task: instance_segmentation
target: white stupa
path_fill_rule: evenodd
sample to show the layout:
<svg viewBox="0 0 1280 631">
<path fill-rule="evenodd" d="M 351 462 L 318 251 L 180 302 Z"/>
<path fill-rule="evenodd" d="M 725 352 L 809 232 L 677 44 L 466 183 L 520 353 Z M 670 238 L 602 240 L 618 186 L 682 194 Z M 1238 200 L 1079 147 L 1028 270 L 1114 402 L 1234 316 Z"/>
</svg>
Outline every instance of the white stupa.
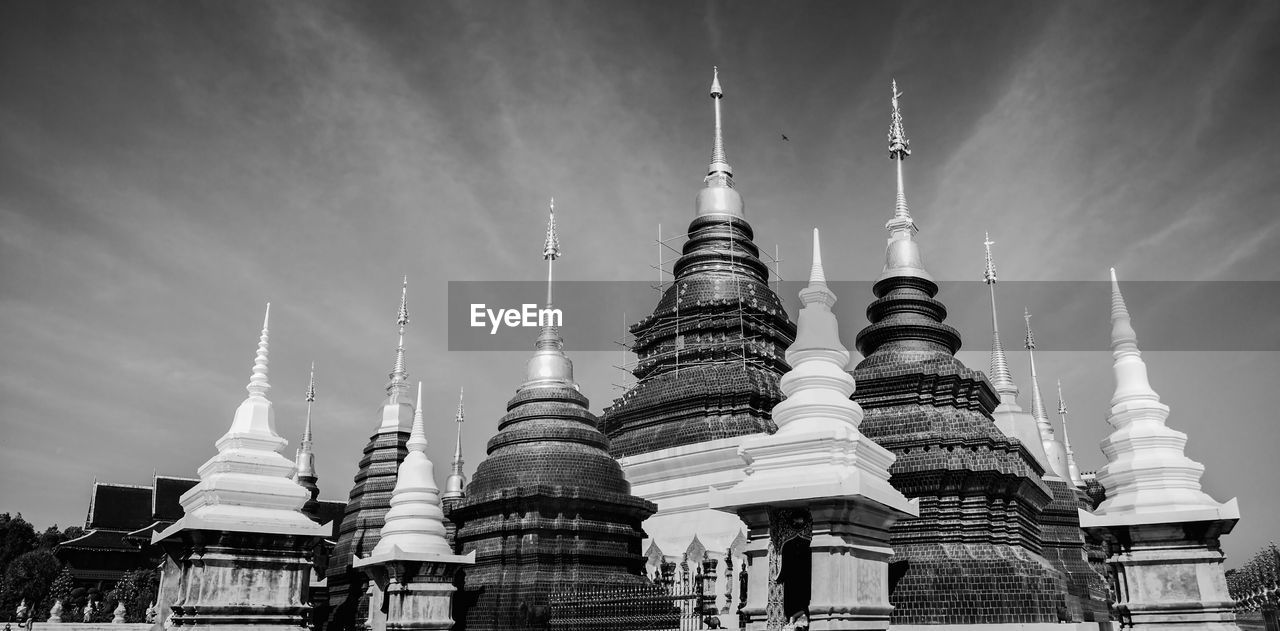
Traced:
<svg viewBox="0 0 1280 631">
<path fill-rule="evenodd" d="M 713 492 L 712 507 L 767 503 L 776 506 L 805 503 L 814 498 L 832 498 L 858 495 L 913 515 L 918 514 L 916 505 L 889 484 L 889 468 L 897 458 L 892 453 L 857 431 L 864 415 L 859 404 L 849 399 L 857 385 L 847 369 L 851 354 L 840 341 L 837 319 L 831 309 L 838 298 L 827 286 L 821 259 L 819 232 L 814 229 L 813 256 L 809 285 L 800 292 L 802 307 L 798 315 L 796 341 L 786 350 L 786 360 L 792 369 L 781 377 L 779 386 L 786 398 L 773 408 L 773 418 L 779 428 L 775 434 L 753 436 L 744 441 L 738 452 L 747 463 L 747 477 L 729 490 Z"/>
<path fill-rule="evenodd" d="M 197 469 L 201 481 L 179 498 L 185 515 L 166 530 L 153 535 L 153 542 L 158 542 L 181 530 L 207 530 L 297 535 L 327 536 L 331 530 L 330 526 L 315 523 L 300 511 L 310 493 L 294 481 L 295 463 L 280 453 L 288 442 L 276 432 L 272 402 L 265 397 L 271 387 L 268 381 L 268 328 L 270 304 L 268 303 L 251 378 L 246 388 L 250 394 L 236 410 L 230 429 L 215 444 L 219 452 Z"/>
<path fill-rule="evenodd" d="M 1100 443 L 1108 462 L 1097 473 L 1097 479 L 1105 490 L 1106 498 L 1092 514 L 1081 510 L 1081 527 L 1196 521 L 1240 518 L 1236 498 L 1222 504 L 1201 491 L 1200 478 L 1205 467 L 1183 454 L 1188 435 L 1165 425 L 1170 410 L 1151 387 L 1127 308 L 1112 268 L 1112 347 L 1116 385 L 1107 421 L 1116 429 Z"/>
<path fill-rule="evenodd" d="M 419 381 L 413 424 L 410 437 L 406 444 L 408 452 L 398 469 L 397 478 L 379 541 L 369 557 L 354 560 L 353 566 L 358 567 L 395 560 L 430 560 L 443 562 L 466 563 L 473 561 L 474 553 L 468 556 L 456 556 L 447 541 L 439 489 L 435 481 L 434 465 L 426 454 L 427 441 L 422 403 L 422 385 Z"/>
</svg>

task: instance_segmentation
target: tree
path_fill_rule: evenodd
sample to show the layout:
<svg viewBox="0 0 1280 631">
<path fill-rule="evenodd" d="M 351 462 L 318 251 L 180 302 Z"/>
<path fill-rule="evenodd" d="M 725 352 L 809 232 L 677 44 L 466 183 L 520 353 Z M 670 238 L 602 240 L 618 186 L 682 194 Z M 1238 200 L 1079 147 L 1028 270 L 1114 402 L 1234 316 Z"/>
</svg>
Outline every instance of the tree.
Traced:
<svg viewBox="0 0 1280 631">
<path fill-rule="evenodd" d="M 0 517 L 0 572 L 4 572 L 13 561 L 20 556 L 37 548 L 38 539 L 33 526 L 22 518 L 21 512 L 12 518 L 8 513 L 2 513 Z"/>
<path fill-rule="evenodd" d="M 32 616 L 40 619 L 47 614 L 52 601 L 48 599 L 50 589 L 61 571 L 61 563 L 50 550 L 35 550 L 21 555 L 11 562 L 4 575 L 4 585 L 3 606 L 9 608 L 24 599 L 31 609 Z"/>
<path fill-rule="evenodd" d="M 66 540 L 61 530 L 60 530 L 56 524 L 49 527 L 42 533 L 38 536 L 37 545 L 37 549 L 46 549 L 52 551 L 60 543 Z"/>
</svg>

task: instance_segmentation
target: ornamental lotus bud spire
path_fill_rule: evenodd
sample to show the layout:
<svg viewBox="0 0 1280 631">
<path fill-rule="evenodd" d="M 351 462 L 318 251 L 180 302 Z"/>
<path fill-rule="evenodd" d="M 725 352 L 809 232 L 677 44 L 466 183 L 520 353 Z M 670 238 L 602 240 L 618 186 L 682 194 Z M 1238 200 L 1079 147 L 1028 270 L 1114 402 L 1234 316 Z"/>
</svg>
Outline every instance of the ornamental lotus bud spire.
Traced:
<svg viewBox="0 0 1280 631">
<path fill-rule="evenodd" d="M 799 296 L 803 307 L 819 303 L 824 303 L 828 309 L 833 306 L 837 299 L 835 295 L 828 287 L 826 283 L 824 269 L 822 263 L 819 230 L 814 227 L 813 234 L 813 257 L 809 285 L 800 292 Z"/>
<path fill-rule="evenodd" d="M 267 302 L 263 325 L 251 377 L 246 388 L 251 397 L 257 397 L 264 398 L 271 387 L 268 381 L 269 347 L 269 326 L 270 303 Z"/>
<path fill-rule="evenodd" d="M 544 244 L 543 257 L 548 263 L 547 297 L 546 305 L 549 309 L 552 304 L 553 263 L 561 254 L 554 213 L 554 200 L 553 196 L 550 200 L 548 219 Z"/>
<path fill-rule="evenodd" d="M 1079 468 L 1074 458 L 1074 453 L 1071 447 L 1069 439 L 1067 419 L 1068 410 L 1062 392 L 1061 380 L 1057 380 L 1058 398 L 1058 410 L 1063 430 L 1063 439 L 1066 455 L 1069 476 L 1073 485 L 1079 487 L 1085 487 L 1086 484 L 1080 473 Z"/>
<path fill-rule="evenodd" d="M 1038 378 L 1035 365 L 1034 354 L 1036 343 L 1030 323 L 1031 315 L 1024 306 L 1024 318 L 1026 325 L 1026 335 L 1024 345 L 1029 354 L 1033 386 L 1032 414 L 1040 425 L 1042 435 L 1053 436 L 1053 429 L 1048 423 L 1048 417 L 1038 385 Z"/>
<path fill-rule="evenodd" d="M 1003 399 L 1015 400 L 1018 394 L 1018 389 L 1012 379 L 1007 360 L 999 335 L 997 317 L 997 312 L 994 289 L 997 279 L 996 270 L 991 249 L 994 244 L 986 233 L 984 244 L 986 252 L 986 267 L 984 273 L 984 280 L 988 284 L 991 302 L 992 314 L 992 327 L 993 331 L 990 364 L 990 376 L 992 384 Z"/>
<path fill-rule="evenodd" d="M 821 255 L 819 232 L 818 228 L 813 228 L 813 258 L 811 267 L 810 282 L 811 285 L 826 284 L 825 274 L 822 262 Z"/>
<path fill-rule="evenodd" d="M 447 479 L 445 490 L 441 497 L 444 499 L 461 498 L 465 495 L 466 478 L 463 472 L 463 460 L 461 440 L 462 426 L 464 422 L 463 389 L 460 387 L 459 399 L 455 421 L 457 425 L 455 451 L 450 474 Z"/>
<path fill-rule="evenodd" d="M 404 338 L 406 327 L 410 320 L 407 308 L 407 275 L 405 275 L 402 284 L 402 295 L 398 311 L 397 322 L 399 334 L 395 364 L 392 372 L 389 376 L 391 380 L 387 388 L 388 394 L 396 400 L 408 392 L 407 372 L 405 366 L 405 357 Z"/>
</svg>

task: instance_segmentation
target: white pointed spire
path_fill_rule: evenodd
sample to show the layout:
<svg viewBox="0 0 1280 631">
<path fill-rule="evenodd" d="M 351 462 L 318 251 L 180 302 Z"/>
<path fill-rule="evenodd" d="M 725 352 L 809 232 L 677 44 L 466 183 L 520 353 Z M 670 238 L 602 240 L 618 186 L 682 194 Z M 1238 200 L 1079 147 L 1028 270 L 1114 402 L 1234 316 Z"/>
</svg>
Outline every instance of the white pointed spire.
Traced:
<svg viewBox="0 0 1280 631">
<path fill-rule="evenodd" d="M 1024 306 L 1024 318 L 1026 325 L 1025 347 L 1028 352 L 1032 383 L 1032 415 L 1036 422 L 1041 439 L 1043 448 L 1049 460 L 1049 464 L 1053 474 L 1064 479 L 1069 479 L 1069 472 L 1064 448 L 1058 441 L 1046 410 L 1039 386 L 1034 353 L 1036 343 L 1030 324 L 1031 314 Z"/>
<path fill-rule="evenodd" d="M 268 302 L 265 309 L 263 325 L 260 337 L 258 348 L 249 382 L 246 388 L 251 396 L 264 398 L 271 387 L 268 381 L 269 329 L 270 302 Z"/>
<path fill-rule="evenodd" d="M 995 294 L 995 285 L 997 281 L 996 270 L 991 249 L 993 243 L 986 232 L 984 243 L 986 258 L 986 267 L 984 273 L 984 280 L 989 287 L 992 314 L 991 318 L 993 331 L 990 361 L 990 378 L 992 383 L 1002 400 L 1008 399 L 1014 402 L 1018 394 L 1018 389 L 1012 378 L 1008 365 L 1006 356 L 999 335 Z"/>
<path fill-rule="evenodd" d="M 395 365 L 390 375 L 390 382 L 387 387 L 387 391 L 393 402 L 397 401 L 407 393 L 409 388 L 405 363 L 405 355 L 404 338 L 406 327 L 410 320 L 407 308 L 407 275 L 405 275 L 402 284 L 402 296 L 397 314 L 398 340 Z"/>
<path fill-rule="evenodd" d="M 438 488 L 434 480 L 434 466 L 425 453 L 427 443 L 422 406 L 422 383 L 418 383 L 417 404 L 411 436 L 407 444 L 408 452 L 398 469 L 396 484 L 393 490 L 380 539 L 370 556 L 374 559 L 388 559 L 404 553 L 438 555 L 452 557 L 453 553 L 446 539 Z"/>
<path fill-rule="evenodd" d="M 1108 462 L 1098 471 L 1097 478 L 1106 491 L 1106 498 L 1092 515 L 1081 513 L 1081 526 L 1145 523 L 1162 523 L 1211 519 L 1236 519 L 1240 515 L 1235 498 L 1224 504 L 1218 503 L 1201 490 L 1200 480 L 1204 467 L 1185 456 L 1186 434 L 1166 426 L 1169 409 L 1151 387 L 1132 324 L 1113 267 L 1111 271 L 1112 291 L 1112 338 L 1113 368 L 1116 384 L 1107 421 L 1116 429 L 1100 443 Z"/>
<path fill-rule="evenodd" d="M 451 471 L 446 481 L 445 491 L 442 495 L 443 499 L 461 498 L 465 496 L 466 478 L 463 472 L 462 431 L 464 420 L 463 389 L 460 388 L 457 410 L 455 419 L 457 427 L 456 434 L 455 452 L 451 465 Z"/>
<path fill-rule="evenodd" d="M 1063 441 L 1065 449 L 1069 478 L 1074 486 L 1082 488 L 1086 486 L 1086 483 L 1082 477 L 1078 466 L 1074 458 L 1074 453 L 1071 447 L 1069 439 L 1067 419 L 1068 410 L 1062 392 L 1061 380 L 1057 380 L 1058 398 L 1058 410 L 1063 430 Z"/>
<path fill-rule="evenodd" d="M 889 470 L 895 460 L 894 454 L 858 432 L 864 416 L 861 406 L 850 398 L 857 386 L 851 373 L 846 370 L 851 353 L 840 341 L 838 322 L 832 310 L 837 298 L 824 281 L 819 234 L 815 229 L 810 283 L 800 293 L 802 306 L 796 319 L 798 333 L 784 356 L 791 369 L 780 378 L 779 387 L 785 398 L 772 409 L 778 432 L 747 437 L 738 451 L 751 473 L 728 491 L 712 490 L 710 505 L 719 509 L 809 498 L 861 496 L 902 512 L 918 514 L 917 506 L 888 484 Z"/>
<path fill-rule="evenodd" d="M 744 217 L 744 205 L 741 197 L 734 188 L 733 173 L 732 167 L 728 164 L 724 146 L 721 111 L 721 104 L 723 93 L 718 76 L 718 68 L 713 66 L 713 79 L 710 93 L 714 106 L 714 135 L 712 157 L 704 181 L 704 188 L 699 191 L 695 205 L 697 215 L 719 214 Z"/>
<path fill-rule="evenodd" d="M 152 542 L 164 540 L 179 531 L 195 529 L 306 535 L 319 535 L 329 532 L 327 526 L 315 523 L 300 511 L 310 493 L 294 481 L 295 463 L 279 453 L 288 443 L 276 432 L 272 402 L 265 396 L 271 385 L 267 382 L 269 303 L 248 388 L 249 395 L 237 408 L 229 430 L 214 443 L 218 452 L 197 470 L 201 481 L 179 498 L 185 516 L 164 532 L 153 534 Z"/>
</svg>

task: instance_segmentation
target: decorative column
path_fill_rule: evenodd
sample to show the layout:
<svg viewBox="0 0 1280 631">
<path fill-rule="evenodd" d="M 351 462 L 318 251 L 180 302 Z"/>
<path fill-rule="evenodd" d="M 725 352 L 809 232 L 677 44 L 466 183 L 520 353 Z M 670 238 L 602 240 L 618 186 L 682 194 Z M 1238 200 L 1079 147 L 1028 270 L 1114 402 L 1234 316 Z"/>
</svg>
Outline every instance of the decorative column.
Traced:
<svg viewBox="0 0 1280 631">
<path fill-rule="evenodd" d="M 419 381 L 415 415 L 410 438 L 406 444 L 409 451 L 400 466 L 379 542 L 368 557 L 354 559 L 352 565 L 369 575 L 374 593 L 370 603 L 379 603 L 381 608 L 371 608 L 370 616 L 375 630 L 392 629 L 415 630 L 452 628 L 453 577 L 460 566 L 474 564 L 475 552 L 465 556 L 455 555 L 446 539 L 439 493 L 434 476 L 434 466 L 425 453 L 427 444 L 422 403 L 422 385 Z"/>
<path fill-rule="evenodd" d="M 1106 498 L 1093 513 L 1080 510 L 1081 527 L 1110 541 L 1111 554 L 1107 561 L 1115 571 L 1118 599 L 1115 605 L 1125 625 L 1143 629 L 1238 629 L 1224 574 L 1219 537 L 1230 532 L 1240 517 L 1236 498 L 1220 504 L 1201 490 L 1200 480 L 1204 466 L 1185 457 L 1186 434 L 1166 426 L 1169 409 L 1151 387 L 1128 312 L 1112 268 L 1112 345 L 1116 385 L 1108 421 L 1116 430 L 1100 443 L 1108 462 L 1096 475 L 1106 492 Z"/>
<path fill-rule="evenodd" d="M 175 594 L 167 621 L 174 626 L 197 629 L 243 629 L 269 624 L 280 631 L 305 629 L 304 617 L 308 609 L 304 599 L 311 566 L 308 556 L 311 547 L 330 532 L 330 527 L 313 522 L 301 510 L 310 493 L 292 480 L 296 465 L 279 452 L 288 444 L 276 431 L 272 406 L 268 398 L 268 321 L 265 317 L 247 397 L 237 409 L 230 430 L 215 443 L 219 452 L 198 469 L 201 481 L 179 498 L 185 514 L 172 527 L 153 535 L 152 542 L 162 545 L 167 557 L 161 590 L 173 589 Z"/>
<path fill-rule="evenodd" d="M 889 470 L 896 456 L 859 433 L 862 408 L 849 398 L 856 388 L 853 377 L 845 370 L 851 354 L 840 342 L 837 320 L 831 310 L 837 298 L 826 285 L 816 228 L 809 286 L 802 291 L 796 341 L 785 351 L 790 370 L 779 380 L 784 399 L 772 411 L 779 430 L 774 434 L 754 436 L 744 441 L 738 452 L 746 463 L 747 477 L 730 489 L 711 493 L 711 507 L 736 513 L 748 524 L 748 585 L 745 612 L 748 629 L 779 629 L 799 611 L 807 611 L 811 629 L 888 629 L 891 610 L 888 591 L 889 528 L 901 517 L 919 515 L 919 505 L 889 485 Z M 783 553 L 789 542 L 798 537 L 809 541 L 794 554 Z"/>
</svg>

